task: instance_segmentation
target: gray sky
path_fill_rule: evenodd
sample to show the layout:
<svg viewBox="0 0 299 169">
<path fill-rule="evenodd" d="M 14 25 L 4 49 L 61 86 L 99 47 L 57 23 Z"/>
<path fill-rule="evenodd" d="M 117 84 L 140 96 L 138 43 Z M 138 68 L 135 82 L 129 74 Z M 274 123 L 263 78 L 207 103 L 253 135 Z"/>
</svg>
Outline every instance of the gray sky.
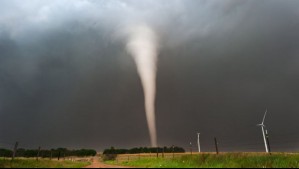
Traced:
<svg viewBox="0 0 299 169">
<path fill-rule="evenodd" d="M 126 51 L 123 33 L 126 26 L 138 23 L 146 23 L 154 29 L 160 38 L 160 44 L 157 79 L 157 115 L 158 141 L 161 146 L 179 145 L 187 149 L 190 141 L 195 144 L 198 131 L 202 133 L 202 145 L 204 151 L 213 151 L 213 137 L 218 137 L 221 151 L 264 151 L 261 129 L 255 126 L 261 122 L 266 107 L 270 113 L 265 121 L 270 133 L 270 140 L 274 151 L 297 151 L 299 144 L 298 122 L 299 78 L 299 0 L 253 0 L 249 1 L 229 0 L 128 0 L 124 1 L 118 0 L 43 0 L 1 0 L 0 5 L 0 147 L 11 148 L 14 141 L 19 141 L 21 147 L 29 148 L 42 147 L 94 148 L 98 150 L 111 146 L 124 147 L 146 146 L 150 144 L 145 116 L 142 86 L 133 59 Z"/>
</svg>

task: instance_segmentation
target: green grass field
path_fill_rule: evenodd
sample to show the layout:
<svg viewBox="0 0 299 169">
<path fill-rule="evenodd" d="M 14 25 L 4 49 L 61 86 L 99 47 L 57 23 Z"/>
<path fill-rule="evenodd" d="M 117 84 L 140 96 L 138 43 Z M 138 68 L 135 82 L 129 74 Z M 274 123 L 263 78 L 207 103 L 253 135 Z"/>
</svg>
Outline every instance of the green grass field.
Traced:
<svg viewBox="0 0 299 169">
<path fill-rule="evenodd" d="M 299 154 L 275 154 L 271 155 L 252 153 L 225 153 L 227 154 L 214 155 L 216 154 L 190 155 L 185 155 L 181 157 L 178 157 L 174 159 L 152 158 L 143 158 L 129 161 L 125 161 L 117 163 L 116 161 L 111 161 L 105 162 L 109 164 L 128 166 L 136 167 L 155 168 L 299 168 Z"/>
<path fill-rule="evenodd" d="M 42 160 L 37 161 L 34 159 L 16 159 L 12 162 L 9 160 L 0 159 L 0 168 L 81 168 L 89 165 L 91 163 L 87 162 L 78 162 L 66 161 L 62 161 L 52 160 L 54 161 L 46 160 Z"/>
</svg>

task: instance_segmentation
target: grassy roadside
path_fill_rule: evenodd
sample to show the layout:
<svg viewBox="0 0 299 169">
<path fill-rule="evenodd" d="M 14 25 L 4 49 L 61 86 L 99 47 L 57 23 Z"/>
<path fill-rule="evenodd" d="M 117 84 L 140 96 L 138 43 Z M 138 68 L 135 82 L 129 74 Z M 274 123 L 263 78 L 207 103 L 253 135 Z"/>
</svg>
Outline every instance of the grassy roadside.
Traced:
<svg viewBox="0 0 299 169">
<path fill-rule="evenodd" d="M 118 163 L 114 161 L 109 161 L 105 163 L 116 165 L 129 166 L 135 167 L 158 168 L 299 168 L 299 154 L 278 154 L 268 155 L 262 154 L 232 153 L 228 153 L 224 154 L 217 155 L 213 154 L 193 155 L 194 156 L 188 155 L 173 159 L 153 158 L 143 158 L 139 160 L 126 161 Z"/>
<path fill-rule="evenodd" d="M 80 162 L 64 161 L 60 161 L 42 160 L 37 161 L 33 159 L 17 159 L 12 162 L 9 160 L 0 159 L 0 168 L 81 168 L 90 165 L 90 163 L 88 162 Z"/>
</svg>

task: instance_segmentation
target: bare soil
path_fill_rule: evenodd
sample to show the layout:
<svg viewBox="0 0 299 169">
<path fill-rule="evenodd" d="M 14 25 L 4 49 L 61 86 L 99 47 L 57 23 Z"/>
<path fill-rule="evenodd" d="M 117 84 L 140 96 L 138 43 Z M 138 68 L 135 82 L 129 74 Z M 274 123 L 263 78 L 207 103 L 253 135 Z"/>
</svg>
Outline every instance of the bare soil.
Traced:
<svg viewBox="0 0 299 169">
<path fill-rule="evenodd" d="M 92 164 L 84 168 L 129 168 L 127 167 L 121 166 L 109 165 L 105 164 L 101 162 L 100 163 L 99 157 L 94 157 L 92 160 Z"/>
</svg>

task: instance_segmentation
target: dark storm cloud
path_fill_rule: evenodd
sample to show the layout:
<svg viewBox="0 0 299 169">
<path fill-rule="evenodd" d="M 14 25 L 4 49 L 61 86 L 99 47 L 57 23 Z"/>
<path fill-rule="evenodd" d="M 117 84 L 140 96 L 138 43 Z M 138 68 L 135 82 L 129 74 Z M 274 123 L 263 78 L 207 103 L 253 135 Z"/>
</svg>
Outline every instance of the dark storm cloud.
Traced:
<svg viewBox="0 0 299 169">
<path fill-rule="evenodd" d="M 203 150 L 212 151 L 212 137 L 218 136 L 223 150 L 241 151 L 264 150 L 260 129 L 255 126 L 261 119 L 264 111 L 267 106 L 271 114 L 267 120 L 275 151 L 295 150 L 299 138 L 296 134 L 299 107 L 297 103 L 299 99 L 298 90 L 299 61 L 298 57 L 299 32 L 299 2 L 288 0 L 236 1 L 230 0 L 142 1 L 133 0 L 121 1 L 117 0 L 105 1 L 70 1 L 66 0 L 46 1 L 33 0 L 28 3 L 15 1 L 0 1 L 0 145 L 6 146 L 19 139 L 23 147 L 36 147 L 40 145 L 47 147 L 63 146 L 68 147 L 90 147 L 99 149 L 113 145 L 117 147 L 144 146 L 149 144 L 143 102 L 143 93 L 133 60 L 124 50 L 123 31 L 127 25 L 146 22 L 160 35 L 160 47 L 157 85 L 157 119 L 159 144 L 185 146 L 192 140 L 195 144 L 196 132 L 202 132 Z"/>
</svg>

